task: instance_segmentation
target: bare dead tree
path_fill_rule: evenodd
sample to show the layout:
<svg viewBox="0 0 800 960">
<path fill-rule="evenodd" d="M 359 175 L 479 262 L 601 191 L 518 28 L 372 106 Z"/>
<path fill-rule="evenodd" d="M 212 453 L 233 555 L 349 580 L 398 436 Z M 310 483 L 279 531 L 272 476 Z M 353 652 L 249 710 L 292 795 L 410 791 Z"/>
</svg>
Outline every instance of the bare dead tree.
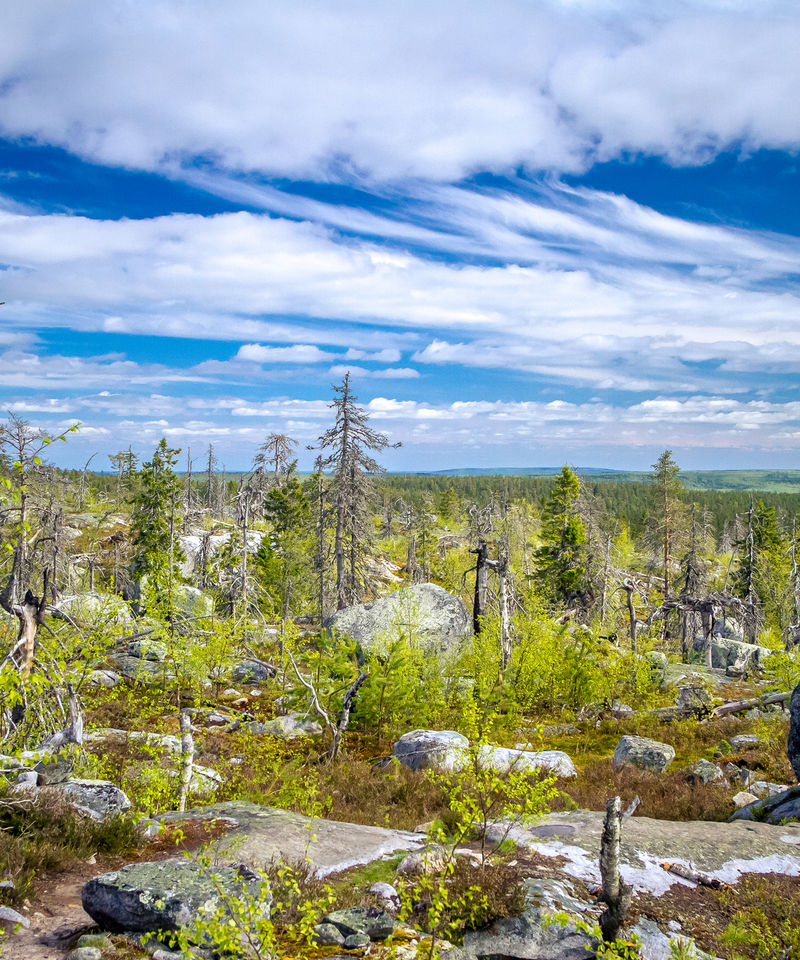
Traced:
<svg viewBox="0 0 800 960">
<path fill-rule="evenodd" d="M 620 847 L 623 817 L 620 796 L 614 796 L 607 801 L 605 818 L 601 841 L 600 864 L 602 891 L 599 899 L 606 905 L 606 909 L 600 917 L 599 921 L 603 939 L 607 942 L 614 942 L 623 926 L 630 907 L 632 896 L 632 889 L 622 878 L 620 872 Z"/>
</svg>

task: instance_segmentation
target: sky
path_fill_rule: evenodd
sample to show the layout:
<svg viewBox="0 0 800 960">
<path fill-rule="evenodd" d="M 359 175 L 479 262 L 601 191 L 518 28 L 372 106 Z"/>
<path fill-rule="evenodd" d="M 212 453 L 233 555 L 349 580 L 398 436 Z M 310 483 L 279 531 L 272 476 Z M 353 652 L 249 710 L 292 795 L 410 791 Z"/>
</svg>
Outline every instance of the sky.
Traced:
<svg viewBox="0 0 800 960">
<path fill-rule="evenodd" d="M 200 464 L 210 443 L 228 470 L 246 469 L 266 434 L 282 431 L 297 439 L 301 468 L 310 465 L 316 440 L 330 424 L 332 388 L 348 372 L 374 427 L 403 445 L 379 456 L 388 470 L 561 465 L 645 470 L 666 447 L 683 468 L 800 468 L 800 5 L 794 0 L 329 0 L 72 0 L 35 0 L 5 6 L 0 23 L 0 308 L 0 408 L 56 434 L 78 421 L 81 429 L 53 453 L 59 465 L 109 469 L 108 455 L 129 447 L 146 459 L 162 436 Z"/>
</svg>

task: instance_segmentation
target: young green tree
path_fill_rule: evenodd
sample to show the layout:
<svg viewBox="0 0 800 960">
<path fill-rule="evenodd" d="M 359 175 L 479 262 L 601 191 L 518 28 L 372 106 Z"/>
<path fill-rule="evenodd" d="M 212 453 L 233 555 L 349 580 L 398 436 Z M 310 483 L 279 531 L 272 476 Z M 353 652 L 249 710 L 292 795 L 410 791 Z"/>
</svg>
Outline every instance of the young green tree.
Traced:
<svg viewBox="0 0 800 960">
<path fill-rule="evenodd" d="M 781 631 L 788 627 L 792 617 L 791 578 L 791 561 L 789 544 L 779 528 L 775 506 L 767 507 L 761 499 L 748 510 L 748 522 L 744 535 L 736 543 L 738 558 L 733 574 L 732 583 L 733 593 L 761 609 L 768 626 L 772 626 Z"/>
<path fill-rule="evenodd" d="M 552 603 L 570 605 L 585 597 L 588 589 L 586 570 L 586 535 L 584 526 L 576 508 L 581 487 L 578 478 L 570 466 L 564 465 L 556 480 L 549 498 L 544 508 L 540 535 L 541 543 L 536 552 L 536 566 L 535 577 L 542 595 Z"/>
<path fill-rule="evenodd" d="M 332 496 L 335 512 L 334 551 L 336 571 L 336 601 L 338 610 L 359 599 L 359 589 L 363 579 L 362 563 L 371 541 L 371 520 L 369 508 L 373 490 L 370 476 L 383 470 L 371 454 L 392 446 L 388 437 L 368 427 L 368 413 L 357 404 L 357 397 L 353 395 L 348 371 L 341 384 L 333 386 L 335 397 L 329 405 L 335 412 L 335 424 L 318 439 L 321 451 L 329 451 L 321 460 L 322 469 L 333 469 Z"/>
<path fill-rule="evenodd" d="M 680 469 L 672 456 L 672 450 L 666 449 L 652 466 L 651 480 L 654 486 L 653 505 L 653 516 L 655 520 L 655 529 L 659 537 L 662 556 L 663 588 L 664 598 L 669 597 L 671 561 L 679 534 L 682 529 L 685 515 L 685 507 L 680 497 L 684 486 L 678 476 Z"/>
<path fill-rule="evenodd" d="M 272 528 L 272 534 L 263 538 L 256 557 L 256 565 L 259 572 L 262 587 L 272 602 L 272 607 L 284 620 L 289 616 L 293 602 L 303 594 L 303 586 L 309 586 L 304 571 L 308 568 L 311 549 L 311 507 L 302 484 L 291 468 L 282 486 L 273 487 L 266 495 L 264 503 L 264 513 Z"/>
<path fill-rule="evenodd" d="M 134 550 L 132 569 L 134 579 L 145 583 L 145 606 L 156 609 L 171 621 L 173 615 L 174 589 L 181 580 L 179 564 L 183 557 L 177 533 L 176 508 L 180 501 L 181 482 L 173 470 L 180 450 L 169 447 L 163 437 L 155 450 L 151 460 L 143 463 L 138 475 L 138 489 L 133 501 L 131 525 L 131 538 Z"/>
</svg>

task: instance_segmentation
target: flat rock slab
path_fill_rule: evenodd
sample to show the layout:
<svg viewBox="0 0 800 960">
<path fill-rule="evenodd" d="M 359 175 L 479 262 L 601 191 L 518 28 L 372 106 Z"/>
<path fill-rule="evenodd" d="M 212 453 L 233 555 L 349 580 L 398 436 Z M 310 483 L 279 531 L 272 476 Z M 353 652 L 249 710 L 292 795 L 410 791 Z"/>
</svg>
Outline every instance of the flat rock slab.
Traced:
<svg viewBox="0 0 800 960">
<path fill-rule="evenodd" d="M 661 864 L 665 862 L 681 864 L 712 875 L 727 883 L 734 883 L 745 873 L 775 873 L 800 877 L 800 823 L 777 826 L 755 822 L 737 821 L 729 823 L 702 821 L 676 822 L 634 817 L 624 821 L 621 845 L 622 877 L 638 891 L 662 895 L 676 882 L 691 887 L 695 885 L 664 870 Z M 604 813 L 580 810 L 546 816 L 529 827 L 513 827 L 509 837 L 522 845 L 545 855 L 566 858 L 564 873 L 595 883 L 600 883 L 598 860 Z M 506 828 L 499 825 L 489 830 L 500 832 Z"/>
<path fill-rule="evenodd" d="M 274 861 L 282 860 L 288 863 L 308 860 L 319 877 L 372 862 L 394 853 L 420 849 L 428 840 L 423 834 L 307 817 L 290 811 L 241 801 L 232 801 L 189 810 L 184 813 L 172 812 L 162 815 L 157 819 L 168 823 L 217 819 L 230 820 L 232 830 L 211 844 L 210 854 L 224 862 L 245 864 L 253 869 L 262 869 Z"/>
</svg>

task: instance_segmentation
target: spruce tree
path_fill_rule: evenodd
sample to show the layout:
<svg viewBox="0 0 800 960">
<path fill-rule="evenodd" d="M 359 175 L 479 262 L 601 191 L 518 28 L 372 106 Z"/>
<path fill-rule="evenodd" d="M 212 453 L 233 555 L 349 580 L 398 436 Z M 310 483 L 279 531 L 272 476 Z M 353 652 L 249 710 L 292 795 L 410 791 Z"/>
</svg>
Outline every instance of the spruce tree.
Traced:
<svg viewBox="0 0 800 960">
<path fill-rule="evenodd" d="M 335 514 L 334 549 L 336 572 L 336 601 L 338 610 L 359 599 L 359 588 L 363 581 L 362 564 L 371 542 L 371 521 L 369 506 L 373 490 L 370 476 L 383 470 L 371 454 L 392 446 L 388 437 L 368 427 L 368 413 L 357 402 L 357 397 L 352 394 L 349 371 L 341 383 L 333 387 L 335 395 L 329 406 L 335 411 L 335 424 L 317 440 L 322 451 L 330 451 L 321 458 L 321 469 L 333 471 L 332 498 Z"/>
<path fill-rule="evenodd" d="M 580 490 L 579 480 L 572 468 L 565 464 L 557 477 L 552 491 L 543 511 L 540 545 L 536 552 L 536 577 L 541 594 L 553 603 L 570 605 L 585 597 L 588 588 L 586 570 L 586 531 L 577 510 L 577 502 Z"/>
</svg>

